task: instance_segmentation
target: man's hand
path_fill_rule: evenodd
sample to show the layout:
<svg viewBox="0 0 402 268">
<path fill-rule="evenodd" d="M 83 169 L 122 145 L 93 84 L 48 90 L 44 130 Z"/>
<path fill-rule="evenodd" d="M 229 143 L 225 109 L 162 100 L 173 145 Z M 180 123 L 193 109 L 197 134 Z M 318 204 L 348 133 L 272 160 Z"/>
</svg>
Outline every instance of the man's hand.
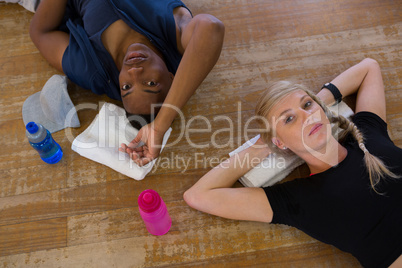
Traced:
<svg viewBox="0 0 402 268">
<path fill-rule="evenodd" d="M 137 135 L 128 145 L 122 144 L 118 151 L 129 153 L 130 157 L 137 165 L 142 166 L 147 164 L 159 156 L 162 145 L 163 138 L 165 133 L 155 129 L 154 123 L 150 123 L 140 129 Z"/>
</svg>

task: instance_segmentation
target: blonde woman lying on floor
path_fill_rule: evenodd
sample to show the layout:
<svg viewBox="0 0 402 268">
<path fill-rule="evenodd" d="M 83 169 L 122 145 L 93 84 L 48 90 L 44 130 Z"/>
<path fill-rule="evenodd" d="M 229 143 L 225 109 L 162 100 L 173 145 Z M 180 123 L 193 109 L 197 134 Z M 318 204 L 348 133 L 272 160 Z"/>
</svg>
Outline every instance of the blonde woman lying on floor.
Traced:
<svg viewBox="0 0 402 268">
<path fill-rule="evenodd" d="M 402 149 L 395 146 L 389 137 L 387 131 L 384 89 L 380 68 L 376 60 L 366 59 L 345 71 L 328 84 L 316 96 L 303 86 L 286 82 L 279 82 L 272 85 L 263 93 L 256 108 L 256 113 L 261 119 L 261 125 L 267 128 L 255 145 L 243 151 L 217 166 L 205 175 L 184 194 L 184 199 L 191 207 L 210 214 L 232 219 L 284 224 L 296 227 L 315 238 L 354 255 L 364 267 L 402 267 L 402 179 L 398 179 L 402 173 Z M 238 179 L 250 169 L 252 165 L 236 165 L 246 159 L 263 161 L 271 152 L 295 153 L 306 162 L 310 170 L 311 176 L 264 188 L 230 188 Z M 356 112 L 352 122 L 340 116 L 335 118 L 325 107 L 357 91 Z M 345 137 L 338 140 L 332 135 L 330 124 L 337 121 L 345 131 Z"/>
</svg>

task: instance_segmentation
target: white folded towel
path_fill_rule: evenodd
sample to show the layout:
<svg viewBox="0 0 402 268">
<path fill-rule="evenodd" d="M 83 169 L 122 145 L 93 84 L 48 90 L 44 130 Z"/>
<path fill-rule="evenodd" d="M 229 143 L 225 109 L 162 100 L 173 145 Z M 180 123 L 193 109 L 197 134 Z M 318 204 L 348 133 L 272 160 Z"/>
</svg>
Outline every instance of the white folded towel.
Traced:
<svg viewBox="0 0 402 268">
<path fill-rule="evenodd" d="M 284 156 L 273 153 L 266 158 L 258 165 L 249 171 L 238 180 L 246 187 L 265 187 L 270 186 L 276 183 L 284 178 L 294 169 L 305 162 L 296 155 Z M 230 157 L 240 152 L 254 144 L 260 137 L 260 135 L 258 135 L 251 139 L 235 150 L 229 153 Z"/>
<path fill-rule="evenodd" d="M 82 156 L 107 166 L 127 176 L 137 180 L 141 180 L 151 171 L 156 159 L 141 167 L 136 164 L 133 160 L 129 158 L 129 155 L 118 150 L 121 143 L 129 144 L 136 136 L 139 131 L 132 127 L 127 118 L 124 109 L 110 103 L 105 103 L 102 107 L 99 113 L 88 128 L 73 140 L 72 149 Z M 166 144 L 172 130 L 170 127 L 165 134 L 163 140 L 162 149 Z"/>
<path fill-rule="evenodd" d="M 273 153 L 263 160 L 262 162 L 240 178 L 239 180 L 244 186 L 249 187 L 265 187 L 273 185 L 283 179 L 292 172 L 295 168 L 304 163 L 304 161 L 296 155 L 284 156 Z M 340 104 L 334 106 L 328 107 L 330 110 L 336 114 L 339 114 L 347 118 L 353 115 L 353 112 L 347 104 L 343 102 L 338 103 Z M 229 153 L 230 157 L 249 147 L 255 143 L 261 135 L 257 135 L 257 136 L 251 139 L 235 150 Z M 339 132 L 340 128 L 336 131 Z"/>
<path fill-rule="evenodd" d="M 0 2 L 13 3 L 17 3 L 19 4 L 29 11 L 34 12 L 35 12 L 37 7 L 39 4 L 40 0 L 0 0 Z"/>
</svg>

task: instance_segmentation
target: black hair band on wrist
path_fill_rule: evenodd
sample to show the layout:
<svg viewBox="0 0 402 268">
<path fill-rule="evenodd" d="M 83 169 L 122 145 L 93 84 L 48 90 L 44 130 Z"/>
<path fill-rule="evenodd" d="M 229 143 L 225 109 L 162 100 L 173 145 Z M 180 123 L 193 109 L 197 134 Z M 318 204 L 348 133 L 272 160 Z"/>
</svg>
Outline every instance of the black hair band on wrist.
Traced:
<svg viewBox="0 0 402 268">
<path fill-rule="evenodd" d="M 323 85 L 321 89 L 326 88 L 331 92 L 335 100 L 335 105 L 341 102 L 342 100 L 342 95 L 339 90 L 334 84 L 330 83 L 327 83 Z"/>
</svg>

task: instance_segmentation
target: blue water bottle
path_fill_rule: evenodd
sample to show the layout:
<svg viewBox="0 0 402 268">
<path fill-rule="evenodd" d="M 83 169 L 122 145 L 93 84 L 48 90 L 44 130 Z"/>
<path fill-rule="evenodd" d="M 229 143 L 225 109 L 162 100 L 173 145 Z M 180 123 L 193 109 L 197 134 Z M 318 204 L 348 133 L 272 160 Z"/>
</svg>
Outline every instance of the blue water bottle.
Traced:
<svg viewBox="0 0 402 268">
<path fill-rule="evenodd" d="M 53 140 L 52 136 L 49 131 L 40 124 L 33 122 L 29 122 L 26 126 L 26 135 L 32 147 L 37 150 L 40 156 L 43 161 L 49 164 L 54 164 L 60 161 L 63 155 L 62 149 L 61 149 L 60 145 Z"/>
</svg>

